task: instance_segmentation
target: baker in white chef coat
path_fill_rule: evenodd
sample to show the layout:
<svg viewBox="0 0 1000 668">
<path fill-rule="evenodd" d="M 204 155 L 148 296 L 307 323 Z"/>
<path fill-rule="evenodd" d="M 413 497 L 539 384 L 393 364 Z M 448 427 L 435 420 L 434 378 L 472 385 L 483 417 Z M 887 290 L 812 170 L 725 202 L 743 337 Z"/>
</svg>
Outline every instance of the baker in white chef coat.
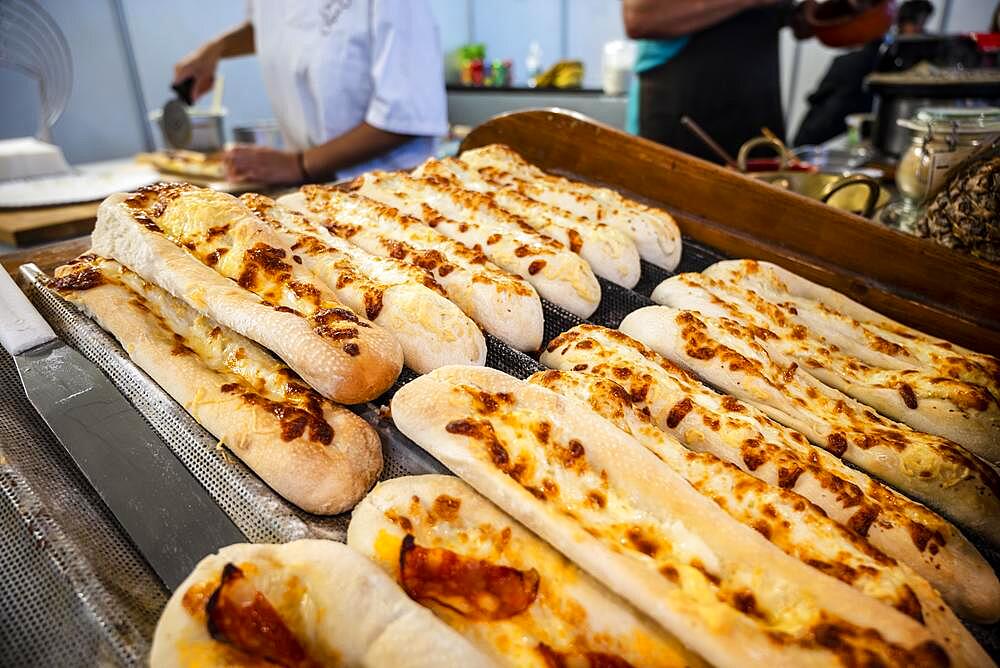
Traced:
<svg viewBox="0 0 1000 668">
<path fill-rule="evenodd" d="M 247 22 L 199 47 L 175 66 L 175 83 L 194 76 L 193 94 L 196 98 L 211 90 L 219 59 L 256 53 L 260 59 L 266 89 L 287 150 L 256 146 L 237 146 L 227 151 L 224 157 L 229 179 L 268 183 L 316 182 L 349 177 L 373 169 L 401 169 L 415 166 L 432 153 L 434 138 L 447 132 L 443 61 L 437 28 L 427 0 L 249 0 Z"/>
</svg>

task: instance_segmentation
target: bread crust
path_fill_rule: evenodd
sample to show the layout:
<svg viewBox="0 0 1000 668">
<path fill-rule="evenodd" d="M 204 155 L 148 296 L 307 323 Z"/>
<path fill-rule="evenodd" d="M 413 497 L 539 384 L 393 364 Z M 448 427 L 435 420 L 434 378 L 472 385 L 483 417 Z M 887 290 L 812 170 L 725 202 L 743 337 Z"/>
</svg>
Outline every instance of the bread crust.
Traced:
<svg viewBox="0 0 1000 668">
<path fill-rule="evenodd" d="M 642 259 L 672 272 L 680 262 L 682 247 L 680 231 L 672 217 L 665 211 L 647 206 L 623 196 L 612 189 L 595 186 L 548 174 L 527 162 L 508 146 L 494 144 L 463 152 L 459 157 L 462 162 L 480 170 L 483 175 L 538 201 L 567 210 L 575 215 L 608 224 L 629 236 L 635 244 Z"/>
<path fill-rule="evenodd" d="M 216 325 L 171 296 L 112 261 L 95 257 L 57 269 L 57 278 L 91 268 L 100 272 L 102 284 L 83 290 L 60 290 L 61 294 L 87 313 L 122 344 L 130 358 L 200 423 L 279 494 L 306 511 L 321 514 L 335 514 L 351 508 L 374 483 L 382 467 L 381 443 L 373 428 L 355 414 L 316 395 L 309 397 L 309 389 L 253 342 Z"/>
<path fill-rule="evenodd" d="M 989 564 L 956 528 L 936 514 L 808 442 L 807 438 L 771 420 L 763 412 L 733 397 L 716 393 L 646 346 L 616 330 L 582 324 L 554 338 L 539 360 L 552 369 L 588 371 L 622 384 L 636 406 L 659 427 L 696 452 L 710 452 L 771 485 L 794 491 L 823 509 L 832 519 L 914 570 L 939 589 L 947 602 L 963 617 L 990 624 L 1000 618 L 1000 583 Z"/>
<path fill-rule="evenodd" d="M 533 570 L 539 575 L 537 595 L 529 607 L 512 618 L 492 621 L 465 618 L 462 614 L 443 607 L 432 607 L 441 618 L 502 665 L 547 667 L 551 665 L 537 647 L 542 643 L 555 653 L 581 656 L 592 651 L 623 659 L 633 666 L 664 667 L 700 666 L 707 665 L 656 625 L 644 617 L 455 476 L 425 475 L 398 478 L 381 483 L 355 508 L 348 531 L 348 545 L 373 560 L 398 582 L 401 543 L 407 534 L 414 536 L 415 544 L 425 548 L 443 548 L 470 559 L 478 559 L 524 572 Z"/>
<path fill-rule="evenodd" d="M 987 388 L 920 368 L 898 369 L 879 367 L 863 362 L 854 350 L 856 346 L 835 345 L 826 339 L 822 329 L 796 323 L 797 308 L 766 298 L 738 284 L 698 274 L 679 274 L 664 281 L 652 293 L 652 299 L 658 303 L 680 309 L 694 310 L 713 317 L 727 317 L 751 326 L 756 338 L 764 345 L 795 358 L 802 370 L 821 381 L 874 408 L 880 413 L 920 431 L 942 436 L 995 463 L 1000 461 L 1000 405 Z"/>
<path fill-rule="evenodd" d="M 374 255 L 393 258 L 426 269 L 442 287 L 449 298 L 486 331 L 518 350 L 535 352 L 541 345 L 544 325 L 541 303 L 534 288 L 521 278 L 496 266 L 481 253 L 447 237 L 417 220 L 371 199 L 324 186 L 304 186 L 299 192 L 279 198 L 278 204 L 301 213 L 325 226 L 328 230 Z"/>
<path fill-rule="evenodd" d="M 935 590 L 926 580 L 834 521 L 820 508 L 794 492 L 767 484 L 710 453 L 689 451 L 674 437 L 653 426 L 651 418 L 639 412 L 622 386 L 601 376 L 581 372 L 546 370 L 532 375 L 527 381 L 581 402 L 634 438 L 681 476 L 701 494 L 715 503 L 738 522 L 754 529 L 787 554 L 920 621 L 960 664 L 972 667 L 992 665 L 992 661 Z"/>
<path fill-rule="evenodd" d="M 404 386 L 392 399 L 392 415 L 397 426 L 480 492 L 618 594 L 630 601 L 710 662 L 719 666 L 772 665 L 835 665 L 845 658 L 813 643 L 811 624 L 823 618 L 877 655 L 896 651 L 911 655 L 909 660 L 940 664 L 948 659 L 919 623 L 794 560 L 753 531 L 736 523 L 634 440 L 578 403 L 488 368 L 443 367 Z M 783 627 L 780 639 L 766 631 L 770 623 L 723 602 L 730 587 L 745 587 L 754 593 L 754 609 Z M 583 505 L 591 484 L 601 485 L 606 504 Z M 559 489 L 528 490 L 549 475 Z M 678 568 L 676 585 L 664 568 Z M 636 522 L 634 535 L 623 522 Z M 879 629 L 875 636 L 861 629 Z"/>
<path fill-rule="evenodd" d="M 155 221 L 148 228 L 126 202 L 134 195 L 118 194 L 107 198 L 100 206 L 92 241 L 95 253 L 114 259 L 216 321 L 270 349 L 324 396 L 343 403 L 360 403 L 378 397 L 393 383 L 402 367 L 402 351 L 393 336 L 367 323 L 351 322 L 335 329 L 356 329 L 358 338 L 351 342 L 320 334 L 324 326 L 284 307 L 275 307 L 207 266 L 156 228 Z M 196 221 L 200 214 L 195 201 L 187 211 L 198 227 L 210 221 Z M 344 314 L 332 309 L 329 315 L 338 323 L 349 315 L 357 320 L 345 307 Z M 349 352 L 344 347 L 354 343 Z"/>
<path fill-rule="evenodd" d="M 805 435 L 811 442 L 846 460 L 985 537 L 994 546 L 1000 545 L 1000 476 L 988 465 L 947 439 L 914 431 L 888 419 L 801 371 L 792 359 L 755 340 L 751 330 L 732 320 L 657 305 L 632 312 L 620 324 L 621 331 L 736 397 L 753 404 L 776 421 Z"/>
<path fill-rule="evenodd" d="M 343 665 L 371 667 L 430 668 L 444 665 L 484 667 L 497 665 L 422 607 L 408 598 L 379 568 L 344 544 L 323 540 L 300 540 L 280 545 L 256 544 L 234 544 L 204 558 L 172 595 L 157 624 L 150 655 L 151 668 L 171 668 L 184 665 L 213 666 L 243 665 L 246 654 L 235 655 L 227 644 L 213 640 L 207 630 L 204 612 L 205 599 L 212 593 L 226 564 L 237 565 L 276 610 L 316 665 Z"/>
<path fill-rule="evenodd" d="M 582 257 L 591 267 L 596 275 L 628 288 L 634 287 L 641 276 L 640 256 L 633 241 L 621 231 L 607 225 L 532 199 L 515 188 L 507 188 L 483 178 L 477 170 L 454 158 L 435 159 L 431 158 L 418 167 L 412 174 L 418 178 L 435 177 L 447 179 L 463 188 L 488 194 L 498 206 L 520 219 L 538 232 L 554 239 Z"/>
<path fill-rule="evenodd" d="M 357 178 L 356 186 L 358 194 L 374 199 L 419 219 L 443 234 L 470 247 L 479 247 L 486 256 L 500 267 L 522 277 L 534 287 L 540 296 L 583 318 L 592 314 L 599 304 L 601 296 L 600 286 L 590 267 L 584 260 L 557 241 L 539 233 L 502 209 L 488 196 L 463 189 L 443 179 L 418 179 L 399 173 L 372 172 Z"/>
<path fill-rule="evenodd" d="M 841 341 L 855 346 L 854 350 L 865 362 L 896 369 L 923 368 L 943 377 L 952 377 L 988 388 L 995 398 L 1000 400 L 1000 360 L 992 356 L 972 351 L 894 321 L 852 300 L 840 293 L 807 280 L 775 264 L 750 260 L 733 260 L 715 263 L 703 271 L 705 275 L 722 280 L 734 281 L 768 296 L 774 295 L 795 304 L 802 322 L 821 328 L 827 338 L 839 345 Z"/>
<path fill-rule="evenodd" d="M 420 374 L 448 364 L 464 364 L 483 365 L 486 357 L 486 342 L 480 330 L 458 307 L 441 294 L 441 289 L 425 270 L 398 262 L 392 259 L 372 256 L 295 212 L 276 205 L 274 201 L 264 196 L 248 194 L 239 199 L 272 228 L 278 240 L 291 251 L 295 257 L 359 316 L 365 317 L 395 335 L 402 348 L 405 364 Z"/>
</svg>

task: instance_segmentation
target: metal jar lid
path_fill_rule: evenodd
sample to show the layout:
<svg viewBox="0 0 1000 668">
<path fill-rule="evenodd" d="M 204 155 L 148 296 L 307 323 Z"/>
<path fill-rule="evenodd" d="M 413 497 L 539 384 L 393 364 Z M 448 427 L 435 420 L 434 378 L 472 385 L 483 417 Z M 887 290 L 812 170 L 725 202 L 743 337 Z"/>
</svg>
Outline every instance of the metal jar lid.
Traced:
<svg viewBox="0 0 1000 668">
<path fill-rule="evenodd" d="M 974 108 L 958 107 L 929 107 L 920 110 L 912 119 L 898 119 L 897 124 L 902 127 L 919 132 L 949 133 L 960 134 L 987 134 L 1000 133 L 1000 108 L 994 107 L 978 107 Z"/>
</svg>

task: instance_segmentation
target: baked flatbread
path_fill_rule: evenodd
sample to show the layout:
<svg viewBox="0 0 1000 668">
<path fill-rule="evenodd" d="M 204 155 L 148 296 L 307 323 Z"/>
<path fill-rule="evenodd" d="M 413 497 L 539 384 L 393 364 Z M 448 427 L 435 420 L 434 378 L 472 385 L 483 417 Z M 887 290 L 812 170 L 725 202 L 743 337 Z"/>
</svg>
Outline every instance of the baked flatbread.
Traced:
<svg viewBox="0 0 1000 668">
<path fill-rule="evenodd" d="M 408 598 L 382 570 L 343 544 L 325 540 L 301 540 L 282 545 L 235 544 L 203 559 L 171 597 L 156 627 L 150 657 L 151 668 L 293 666 L 300 668 L 339 666 L 437 668 L 441 666 L 489 667 L 497 665 L 425 609 Z"/>
<path fill-rule="evenodd" d="M 352 507 L 375 481 L 383 465 L 379 439 L 373 428 L 353 413 L 319 395 L 257 344 L 218 324 L 116 262 L 90 255 L 57 269 L 51 287 L 97 321 L 120 342 L 130 358 L 213 435 L 283 497 L 307 511 L 319 514 L 337 514 Z"/>
<path fill-rule="evenodd" d="M 451 476 L 430 475 L 395 479 L 379 484 L 353 512 L 347 544 L 380 565 L 413 598 L 424 605 L 501 665 L 546 668 L 555 665 L 673 667 L 707 665 L 658 627 L 457 478 Z"/>
<path fill-rule="evenodd" d="M 596 275 L 628 288 L 633 288 L 640 278 L 640 257 L 633 241 L 621 231 L 609 226 L 532 199 L 512 188 L 506 188 L 482 178 L 477 170 L 454 158 L 428 159 L 412 173 L 417 177 L 435 177 L 447 179 L 466 189 L 489 194 L 499 206 L 522 220 L 538 232 L 555 239 L 580 256 L 590 265 Z"/>
<path fill-rule="evenodd" d="M 992 467 L 957 445 L 938 436 L 917 432 L 886 418 L 799 369 L 797 362 L 755 338 L 754 331 L 728 318 L 716 318 L 695 312 L 655 306 L 636 310 L 623 320 L 619 329 L 728 393 L 752 404 L 777 421 L 803 434 L 813 443 L 881 479 L 898 490 L 933 507 L 946 516 L 980 534 L 994 545 L 1000 547 L 1000 476 Z"/>
<path fill-rule="evenodd" d="M 487 195 L 466 190 L 444 179 L 434 178 L 419 179 L 400 173 L 370 172 L 359 177 L 353 184 L 357 193 L 396 208 L 403 213 L 416 217 L 443 234 L 472 248 L 478 247 L 492 262 L 530 282 L 540 296 L 583 318 L 592 314 L 599 304 L 601 296 L 600 286 L 589 265 L 580 257 L 554 239 L 538 233 L 519 218 L 503 210 Z"/>
<path fill-rule="evenodd" d="M 131 194 L 112 195 L 100 205 L 92 242 L 95 253 L 114 259 L 211 318 L 273 351 L 320 393 L 341 403 L 360 403 L 378 397 L 393 383 L 402 367 L 402 351 L 395 337 L 344 307 L 329 290 L 292 260 L 290 250 L 282 248 L 260 221 L 233 196 L 182 184 L 158 184 Z"/>
<path fill-rule="evenodd" d="M 616 330 L 581 324 L 553 339 L 540 361 L 553 369 L 584 371 L 602 376 L 623 385 L 638 410 L 693 451 L 712 453 L 771 485 L 794 491 L 819 506 L 835 521 L 914 570 L 934 585 L 961 616 L 990 624 L 1000 618 L 1000 583 L 989 564 L 957 529 L 932 511 L 883 485 L 820 448 L 811 445 L 805 437 L 771 420 L 763 412 L 729 395 L 718 394 L 651 349 Z"/>
<path fill-rule="evenodd" d="M 733 260 L 716 263 L 703 271 L 705 275 L 721 280 L 735 282 L 754 290 L 763 296 L 791 305 L 798 313 L 794 315 L 801 323 L 815 327 L 830 341 L 837 345 L 853 343 L 855 352 L 863 362 L 896 369 L 920 368 L 932 371 L 938 375 L 962 380 L 988 388 L 996 399 L 1000 399 L 1000 360 L 992 356 L 975 352 L 898 323 L 850 299 L 838 292 L 811 282 L 777 265 L 751 260 Z"/>
<path fill-rule="evenodd" d="M 423 269 L 388 258 L 373 256 L 291 210 L 278 206 L 269 197 L 249 193 L 239 198 L 258 218 L 270 226 L 280 241 L 292 252 L 291 261 L 310 271 L 353 311 L 392 333 L 401 345 L 406 365 L 420 374 L 447 364 L 484 364 L 487 346 L 481 331 L 458 307 L 446 298 L 434 279 Z"/>
<path fill-rule="evenodd" d="M 404 385 L 392 399 L 392 416 L 398 428 L 480 492 L 616 593 L 632 603 L 708 661 L 719 666 L 773 665 L 824 666 L 865 660 L 947 666 L 948 654 L 917 621 L 786 555 L 757 532 L 736 522 L 638 443 L 580 403 L 490 369 L 474 367 L 444 367 Z"/>
<path fill-rule="evenodd" d="M 823 510 L 796 493 L 764 482 L 712 454 L 688 451 L 677 439 L 654 426 L 650 417 L 638 411 L 623 386 L 601 376 L 579 372 L 549 370 L 533 374 L 527 381 L 582 402 L 651 451 L 700 493 L 713 501 L 736 521 L 757 531 L 785 553 L 908 615 L 926 626 L 936 640 L 965 666 L 989 666 L 992 661 L 935 590 L 925 579 L 829 518 Z"/>
<path fill-rule="evenodd" d="M 390 257 L 427 270 L 447 293 L 448 297 L 485 330 L 518 350 L 535 351 L 541 346 L 543 331 L 543 317 L 541 303 L 535 290 L 527 281 L 496 266 L 481 252 L 449 238 L 418 220 L 371 199 L 324 186 L 303 186 L 300 192 L 284 196 L 278 200 L 279 204 L 300 212 L 324 226 L 331 232 L 375 255 Z"/>
<path fill-rule="evenodd" d="M 855 350 L 858 344 L 848 341 L 845 347 L 828 342 L 820 328 L 798 324 L 795 307 L 765 298 L 740 284 L 686 272 L 665 280 L 652 293 L 653 301 L 676 308 L 698 311 L 710 316 L 730 318 L 750 327 L 761 344 L 794 358 L 801 369 L 821 381 L 870 406 L 883 415 L 908 425 L 915 430 L 935 434 L 953 441 L 993 463 L 1000 462 L 1000 405 L 987 388 L 920 368 L 899 369 L 882 367 L 863 362 L 864 352 Z"/>
<path fill-rule="evenodd" d="M 167 150 L 148 153 L 141 153 L 136 156 L 136 161 L 151 165 L 161 172 L 178 175 L 208 180 L 225 180 L 225 166 L 218 154 L 207 154 L 199 152 L 186 150 Z"/>
<path fill-rule="evenodd" d="M 642 258 L 672 272 L 679 263 L 682 250 L 681 235 L 675 221 L 666 211 L 647 206 L 625 197 L 614 190 L 595 186 L 548 174 L 529 163 L 507 146 L 494 144 L 463 152 L 459 157 L 461 161 L 479 170 L 481 175 L 498 184 L 511 188 L 532 199 L 564 209 L 574 214 L 615 227 L 632 238 Z"/>
</svg>

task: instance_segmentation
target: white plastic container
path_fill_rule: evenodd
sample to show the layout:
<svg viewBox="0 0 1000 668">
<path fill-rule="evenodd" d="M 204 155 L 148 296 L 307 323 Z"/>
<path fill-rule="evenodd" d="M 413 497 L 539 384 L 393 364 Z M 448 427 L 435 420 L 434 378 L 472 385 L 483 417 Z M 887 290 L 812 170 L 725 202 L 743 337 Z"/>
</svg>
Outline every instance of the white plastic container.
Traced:
<svg viewBox="0 0 1000 668">
<path fill-rule="evenodd" d="M 631 81 L 636 54 L 636 48 L 634 42 L 623 40 L 614 40 L 604 44 L 602 59 L 602 86 L 605 94 L 611 96 L 624 95 L 628 91 Z"/>
</svg>

